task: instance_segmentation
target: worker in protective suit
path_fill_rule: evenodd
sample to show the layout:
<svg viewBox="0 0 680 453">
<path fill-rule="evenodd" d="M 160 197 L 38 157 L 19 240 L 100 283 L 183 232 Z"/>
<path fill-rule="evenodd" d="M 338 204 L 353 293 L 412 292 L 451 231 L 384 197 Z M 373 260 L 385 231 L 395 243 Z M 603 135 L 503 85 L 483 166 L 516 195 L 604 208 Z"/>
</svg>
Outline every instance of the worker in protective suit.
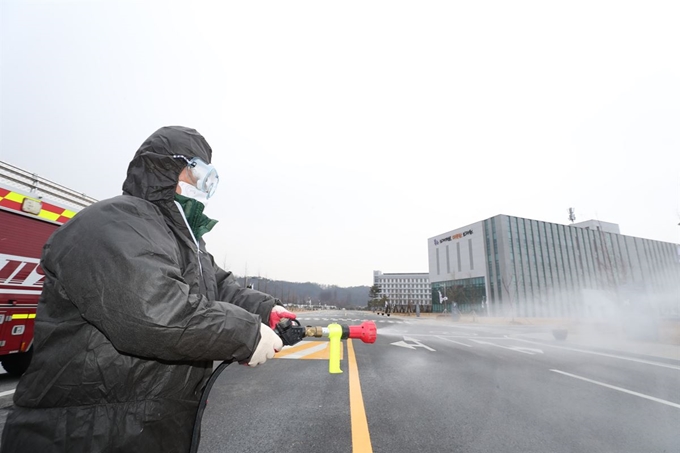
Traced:
<svg viewBox="0 0 680 453">
<path fill-rule="evenodd" d="M 211 164 L 212 150 L 202 135 L 192 129 L 181 127 L 163 127 L 146 139 L 130 163 L 122 195 L 95 203 L 61 226 L 46 243 L 40 263 L 46 277 L 37 311 L 32 362 L 18 384 L 2 437 L 1 452 L 188 452 L 201 391 L 211 373 L 213 361 L 227 360 L 254 365 L 262 364 L 282 348 L 282 342 L 272 329 L 281 317 L 295 318 L 269 295 L 239 286 L 231 273 L 220 269 L 206 250 L 203 236 L 217 223 L 203 214 L 204 200 L 214 194 L 219 178 Z"/>
</svg>

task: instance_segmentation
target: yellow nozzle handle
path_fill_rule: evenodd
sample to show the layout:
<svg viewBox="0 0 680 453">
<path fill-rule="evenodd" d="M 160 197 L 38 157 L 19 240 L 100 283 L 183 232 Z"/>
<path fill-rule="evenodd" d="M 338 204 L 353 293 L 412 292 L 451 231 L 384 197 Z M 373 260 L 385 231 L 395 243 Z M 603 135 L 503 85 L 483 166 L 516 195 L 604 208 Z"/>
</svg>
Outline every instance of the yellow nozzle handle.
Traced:
<svg viewBox="0 0 680 453">
<path fill-rule="evenodd" d="M 340 324 L 335 323 L 328 325 L 328 336 L 330 341 L 329 362 L 329 374 L 336 374 L 343 373 L 340 367 L 340 346 L 342 334 L 342 328 Z"/>
</svg>

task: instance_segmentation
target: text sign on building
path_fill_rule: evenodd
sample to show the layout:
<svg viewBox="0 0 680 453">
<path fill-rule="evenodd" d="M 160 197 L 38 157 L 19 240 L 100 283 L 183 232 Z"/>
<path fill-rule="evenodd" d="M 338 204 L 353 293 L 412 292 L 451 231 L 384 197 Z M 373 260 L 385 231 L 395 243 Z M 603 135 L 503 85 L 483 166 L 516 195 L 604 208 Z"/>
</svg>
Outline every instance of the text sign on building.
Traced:
<svg viewBox="0 0 680 453">
<path fill-rule="evenodd" d="M 444 242 L 455 240 L 462 238 L 469 235 L 473 234 L 473 229 L 468 230 L 461 233 L 457 233 L 452 235 L 443 237 L 438 239 L 436 237 L 434 240 L 434 244 L 437 245 Z"/>
</svg>

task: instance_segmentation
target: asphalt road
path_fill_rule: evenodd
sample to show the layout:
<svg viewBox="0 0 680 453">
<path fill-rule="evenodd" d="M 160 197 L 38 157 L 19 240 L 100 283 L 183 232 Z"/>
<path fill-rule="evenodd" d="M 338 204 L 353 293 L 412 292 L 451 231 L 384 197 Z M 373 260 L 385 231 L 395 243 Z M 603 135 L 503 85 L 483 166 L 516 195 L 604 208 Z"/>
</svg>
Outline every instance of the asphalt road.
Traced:
<svg viewBox="0 0 680 453">
<path fill-rule="evenodd" d="M 371 345 L 352 340 L 362 397 L 359 403 L 349 384 L 348 351 L 344 351 L 341 375 L 329 375 L 326 360 L 305 360 L 302 350 L 297 360 L 276 359 L 256 369 L 230 365 L 215 385 L 203 423 L 202 452 L 372 452 L 398 453 L 415 452 L 680 452 L 680 361 L 585 348 L 554 340 L 549 329 L 519 326 L 496 327 L 468 325 L 423 319 L 375 316 L 364 312 L 348 313 L 345 319 L 336 312 L 300 314 L 303 325 L 325 325 L 334 321 L 355 324 L 365 319 L 374 319 L 378 327 L 378 341 Z M 362 424 L 356 406 L 361 406 L 366 421 Z M 367 432 L 368 436 L 353 436 L 354 430 Z"/>
<path fill-rule="evenodd" d="M 0 365 L 0 433 L 2 433 L 9 408 L 12 406 L 12 399 L 18 380 L 18 378 L 11 376 L 5 372 L 5 371 Z"/>
<path fill-rule="evenodd" d="M 332 311 L 299 314 L 302 325 L 327 325 L 332 322 L 357 324 L 366 319 L 374 320 L 379 329 L 376 344 L 364 344 L 354 339 L 343 347 L 342 374 L 328 374 L 327 340 L 305 342 L 284 350 L 280 357 L 254 368 L 231 364 L 219 378 L 212 390 L 202 426 L 201 452 L 352 452 L 356 453 L 457 452 L 680 452 L 680 361 L 600 349 L 552 339 L 549 329 L 523 326 L 484 326 L 421 318 L 384 317 L 369 313 Z M 0 394 L 12 381 L 0 374 Z"/>
</svg>

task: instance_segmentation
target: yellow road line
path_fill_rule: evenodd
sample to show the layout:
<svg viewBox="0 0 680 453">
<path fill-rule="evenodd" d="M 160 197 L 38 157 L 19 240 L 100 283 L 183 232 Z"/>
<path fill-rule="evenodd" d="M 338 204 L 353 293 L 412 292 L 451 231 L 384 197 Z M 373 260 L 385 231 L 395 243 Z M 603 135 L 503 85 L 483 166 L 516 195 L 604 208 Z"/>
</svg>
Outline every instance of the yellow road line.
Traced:
<svg viewBox="0 0 680 453">
<path fill-rule="evenodd" d="M 358 368 L 351 338 L 347 340 L 349 376 L 349 386 L 350 408 L 352 439 L 352 448 L 353 453 L 373 453 L 370 437 L 359 378 Z"/>
</svg>

